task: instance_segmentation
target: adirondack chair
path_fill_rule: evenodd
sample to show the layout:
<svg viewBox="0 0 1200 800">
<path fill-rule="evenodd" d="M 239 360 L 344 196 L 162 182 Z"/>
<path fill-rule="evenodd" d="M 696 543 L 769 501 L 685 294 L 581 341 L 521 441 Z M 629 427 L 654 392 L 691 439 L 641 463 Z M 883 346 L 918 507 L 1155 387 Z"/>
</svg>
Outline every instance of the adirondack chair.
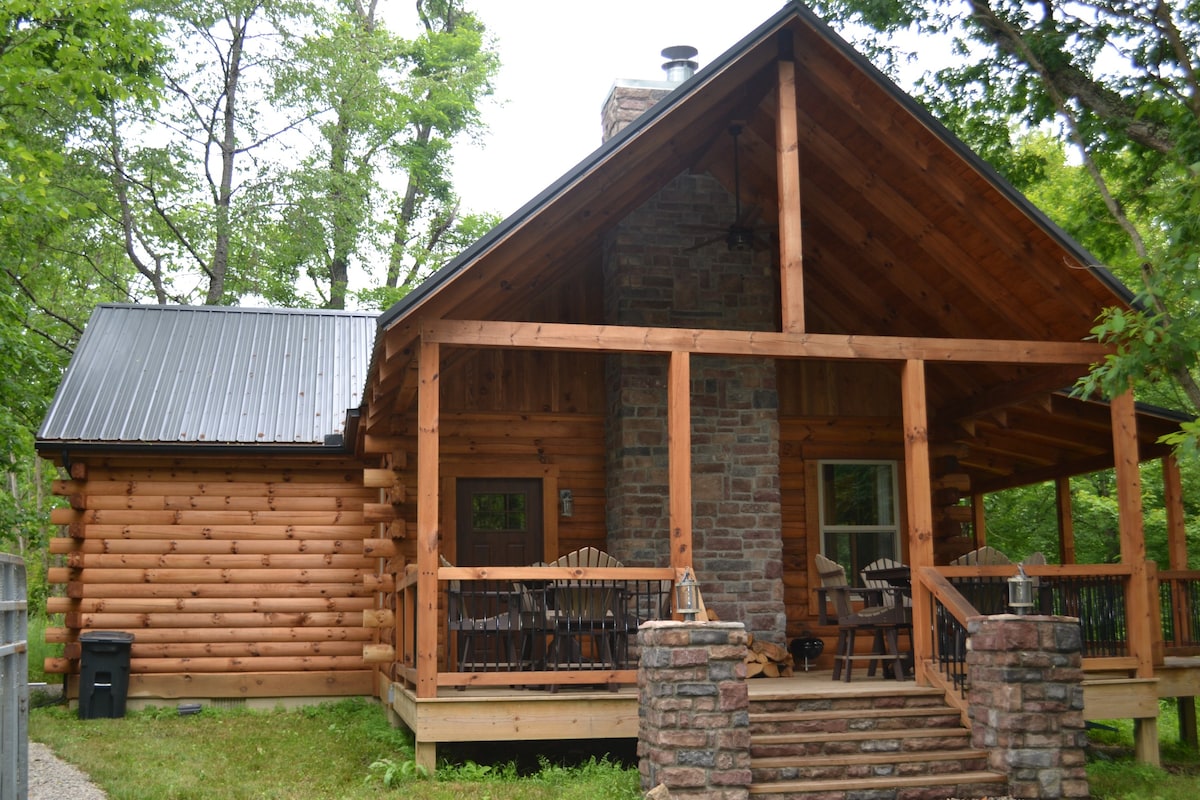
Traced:
<svg viewBox="0 0 1200 800">
<path fill-rule="evenodd" d="M 850 682 L 853 662 L 865 659 L 868 663 L 868 676 L 874 676 L 879 663 L 890 662 L 895 675 L 899 678 L 906 677 L 906 654 L 901 652 L 899 645 L 899 633 L 907 633 L 911 644 L 912 624 L 906 609 L 896 605 L 887 606 L 880 602 L 855 610 L 852 603 L 853 597 L 880 593 L 881 590 L 851 587 L 847 581 L 844 567 L 818 553 L 815 560 L 822 587 L 822 592 L 835 609 L 838 628 L 838 638 L 834 660 L 833 679 Z M 860 632 L 872 635 L 872 645 L 869 653 L 862 654 L 856 653 L 856 636 Z"/>
<path fill-rule="evenodd" d="M 897 602 L 897 595 L 901 595 L 900 599 L 906 605 L 911 605 L 911 596 L 896 591 L 897 585 L 893 580 L 877 577 L 872 577 L 872 573 L 883 570 L 893 571 L 897 574 L 901 572 L 907 573 L 907 568 L 900 562 L 890 558 L 882 557 L 868 564 L 860 573 L 863 584 L 866 588 L 882 590 L 880 596 L 881 604 L 887 606 L 894 606 Z M 907 576 L 904 582 L 908 583 Z"/>
<path fill-rule="evenodd" d="M 616 635 L 624 635 L 626 625 L 621 588 L 614 581 L 582 578 L 558 579 L 552 585 L 553 610 L 550 614 L 550 629 L 553 634 L 548 656 L 552 669 L 564 667 L 617 669 L 617 651 Z M 622 563 L 609 554 L 593 547 L 585 547 L 562 556 L 551 565 L 558 567 L 599 568 L 622 567 Z"/>
<path fill-rule="evenodd" d="M 999 614 L 1007 612 L 1007 584 L 1005 578 L 994 576 L 982 576 L 970 578 L 956 578 L 951 581 L 963 596 L 983 614 Z M 975 566 L 1012 565 L 1011 559 L 1002 552 L 990 546 L 984 546 L 961 555 L 949 563 L 953 566 Z"/>
</svg>

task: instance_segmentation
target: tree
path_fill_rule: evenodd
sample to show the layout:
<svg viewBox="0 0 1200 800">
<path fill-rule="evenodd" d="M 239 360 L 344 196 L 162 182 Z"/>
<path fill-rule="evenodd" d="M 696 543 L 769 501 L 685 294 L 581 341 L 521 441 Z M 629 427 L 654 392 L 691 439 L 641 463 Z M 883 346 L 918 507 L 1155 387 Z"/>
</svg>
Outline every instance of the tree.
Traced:
<svg viewBox="0 0 1200 800">
<path fill-rule="evenodd" d="M 1008 0 L 971 0 L 966 4 L 941 0 L 818 0 L 818 9 L 839 21 L 863 25 L 871 33 L 865 46 L 893 66 L 904 57 L 890 36 L 904 31 L 949 38 L 959 62 L 924 78 L 922 100 L 949 126 L 1021 189 L 1042 178 L 1049 161 L 1016 145 L 1032 131 L 1050 131 L 1069 146 L 1091 184 L 1087 203 L 1104 209 L 1103 217 L 1075 215 L 1057 220 L 1137 291 L 1134 309 L 1110 308 L 1098 321 L 1094 334 L 1115 345 L 1116 353 L 1081 382 L 1079 391 L 1114 396 L 1131 385 L 1172 383 L 1192 411 L 1200 410 L 1200 390 L 1195 377 L 1200 350 L 1200 103 L 1200 3 L 1046 0 L 1035 5 Z M 1194 447 L 1200 435 L 1200 426 L 1190 425 L 1176 443 Z"/>
<path fill-rule="evenodd" d="M 321 119 L 319 147 L 283 179 L 286 211 L 281 218 L 279 238 L 291 244 L 281 261 L 307 275 L 322 293 L 325 306 L 343 308 L 352 265 L 369 270 L 374 262 L 383 279 L 358 296 L 370 305 L 385 305 L 405 294 L 434 267 L 478 236 L 492 218 L 461 216 L 449 175 L 451 148 L 456 138 L 481 131 L 478 103 L 492 92 L 491 81 L 499 65 L 495 53 L 488 48 L 482 23 L 457 0 L 420 0 L 416 5 L 423 32 L 411 41 L 401 40 L 381 25 L 375 3 L 340 6 L 319 34 L 298 39 L 294 57 L 277 75 L 276 93 L 281 102 L 290 102 L 303 115 Z M 403 176 L 403 190 L 391 190 L 398 176 Z"/>
</svg>

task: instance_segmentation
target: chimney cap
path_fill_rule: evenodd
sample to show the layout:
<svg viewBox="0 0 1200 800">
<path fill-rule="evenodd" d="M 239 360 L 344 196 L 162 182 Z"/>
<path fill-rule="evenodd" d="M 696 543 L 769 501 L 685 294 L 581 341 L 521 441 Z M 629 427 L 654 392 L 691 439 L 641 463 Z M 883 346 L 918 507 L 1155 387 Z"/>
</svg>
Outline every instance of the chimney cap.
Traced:
<svg viewBox="0 0 1200 800">
<path fill-rule="evenodd" d="M 669 59 L 662 67 L 667 73 L 667 80 L 672 83 L 680 83 L 689 78 L 694 74 L 698 66 L 697 62 L 692 59 L 698 54 L 698 50 L 694 47 L 686 45 L 678 45 L 665 48 L 661 51 L 662 57 Z"/>
</svg>

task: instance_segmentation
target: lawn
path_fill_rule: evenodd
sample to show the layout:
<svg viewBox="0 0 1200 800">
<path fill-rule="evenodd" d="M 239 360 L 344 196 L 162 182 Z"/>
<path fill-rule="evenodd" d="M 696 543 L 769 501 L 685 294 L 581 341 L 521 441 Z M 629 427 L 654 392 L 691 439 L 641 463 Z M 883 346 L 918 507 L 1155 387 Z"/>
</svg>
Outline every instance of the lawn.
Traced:
<svg viewBox="0 0 1200 800">
<path fill-rule="evenodd" d="M 50 745 L 61 757 L 79 766 L 115 800 L 197 800 L 217 797 L 229 800 L 282 800 L 286 798 L 358 798 L 401 797 L 407 800 L 461 800 L 466 797 L 493 800 L 631 800 L 640 796 L 637 772 L 599 757 L 571 758 L 571 767 L 544 758 L 526 772 L 513 761 L 498 763 L 458 759 L 455 766 L 441 767 L 433 779 L 418 774 L 412 759 L 412 743 L 408 733 L 389 727 L 382 709 L 363 700 L 349 700 L 323 706 L 287 711 L 206 710 L 182 717 L 174 708 L 132 712 L 122 719 L 81 720 L 62 706 L 33 710 L 30 720 L 30 738 Z M 514 750 L 507 744 L 484 751 L 514 759 Z"/>
</svg>

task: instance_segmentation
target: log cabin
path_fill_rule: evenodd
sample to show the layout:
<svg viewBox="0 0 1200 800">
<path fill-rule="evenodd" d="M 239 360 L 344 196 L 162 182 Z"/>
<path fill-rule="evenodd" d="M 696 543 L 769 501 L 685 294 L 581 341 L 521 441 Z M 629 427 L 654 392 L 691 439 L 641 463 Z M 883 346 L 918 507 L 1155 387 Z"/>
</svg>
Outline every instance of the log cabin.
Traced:
<svg viewBox="0 0 1200 800">
<path fill-rule="evenodd" d="M 1059 487 L 1061 546 L 1048 565 L 1027 567 L 1047 595 L 1046 613 L 1079 613 L 1080 583 L 1100 581 L 1116 617 L 1084 646 L 1089 719 L 1135 718 L 1140 757 L 1157 760 L 1157 699 L 1194 697 L 1200 684 L 1193 596 L 1200 573 L 1188 571 L 1178 464 L 1159 439 L 1184 417 L 1120 397 L 1110 403 L 1072 396 L 1071 385 L 1108 351 L 1089 334 L 1103 307 L 1132 303 L 1132 293 L 975 154 L 801 4 L 792 2 L 702 69 L 686 66 L 679 82 L 618 81 L 602 110 L 606 141 L 592 154 L 382 315 L 118 306 L 97 309 L 38 437 L 39 452 L 63 468 L 59 581 L 67 591 L 51 605 L 67 622 L 46 635 L 68 648 L 50 667 L 75 679 L 80 631 L 106 627 L 134 632 L 130 700 L 376 695 L 416 735 L 418 760 L 432 766 L 439 741 L 636 737 L 635 652 L 610 631 L 529 626 L 528 615 L 548 612 L 544 586 L 593 582 L 625 586 L 643 607 L 686 570 L 696 575 L 707 612 L 780 646 L 807 632 L 822 638 L 828 667 L 839 628 L 824 615 L 816 555 L 840 562 L 851 577 L 880 556 L 909 566 L 913 620 L 966 618 L 956 586 L 1014 575 L 1016 566 L 949 564 L 985 542 L 984 494 L 1049 481 Z M 1120 564 L 1074 564 L 1069 477 L 1114 468 L 1120 505 Z M 961 710 L 963 677 L 945 672 L 944 640 L 935 625 L 912 626 L 913 686 L 940 692 Z M 1146 561 L 1139 464 L 1162 460 L 1172 563 Z M 492 605 L 462 623 L 471 586 Z M 598 550 L 608 566 L 569 558 Z M 827 677 L 802 692 L 834 693 Z M 481 618 L 494 640 L 474 641 Z M 1194 738 L 1194 707 L 1181 705 Z"/>
</svg>

